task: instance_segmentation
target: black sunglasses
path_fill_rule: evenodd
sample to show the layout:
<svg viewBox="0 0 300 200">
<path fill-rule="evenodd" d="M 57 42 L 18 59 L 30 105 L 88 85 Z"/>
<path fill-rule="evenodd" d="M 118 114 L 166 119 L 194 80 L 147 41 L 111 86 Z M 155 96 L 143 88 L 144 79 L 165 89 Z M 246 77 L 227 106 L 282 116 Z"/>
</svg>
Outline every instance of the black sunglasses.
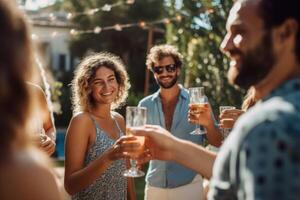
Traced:
<svg viewBox="0 0 300 200">
<path fill-rule="evenodd" d="M 152 70 L 154 73 L 161 74 L 163 73 L 164 69 L 166 69 L 166 71 L 170 73 L 170 72 L 174 72 L 175 71 L 177 67 L 176 64 L 168 64 L 170 65 L 160 66 L 156 66 L 152 67 Z"/>
</svg>

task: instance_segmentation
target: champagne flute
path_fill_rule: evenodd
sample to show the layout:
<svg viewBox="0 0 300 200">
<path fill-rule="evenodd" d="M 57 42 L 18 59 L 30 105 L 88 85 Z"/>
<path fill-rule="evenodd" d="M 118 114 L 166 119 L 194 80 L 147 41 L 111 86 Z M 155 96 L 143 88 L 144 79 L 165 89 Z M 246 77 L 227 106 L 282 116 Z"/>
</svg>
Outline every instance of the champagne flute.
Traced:
<svg viewBox="0 0 300 200">
<path fill-rule="evenodd" d="M 141 107 L 127 106 L 126 109 L 126 135 L 131 135 L 131 134 L 128 128 L 133 127 L 142 126 L 146 124 L 147 114 L 147 110 L 145 107 Z M 132 159 L 130 159 L 130 163 L 131 167 L 123 173 L 124 176 L 129 177 L 140 177 L 145 175 L 145 173 L 137 168 L 137 164 L 136 160 Z M 135 155 L 139 155 L 143 152 L 145 147 L 144 148 L 145 138 L 142 136 L 136 136 L 137 140 L 140 145 L 140 148 L 135 153 L 137 154 L 132 154 L 131 157 L 135 157 Z"/>
<path fill-rule="evenodd" d="M 191 87 L 190 89 L 189 87 L 190 104 L 191 106 L 198 108 L 196 107 L 202 108 L 200 107 L 205 107 L 206 99 L 206 97 L 204 93 L 204 87 Z M 206 131 L 201 128 L 197 123 L 196 125 L 196 129 L 192 132 L 189 134 L 195 135 L 199 135 L 206 134 Z"/>
<path fill-rule="evenodd" d="M 220 130 L 222 134 L 223 139 L 227 139 L 226 138 L 229 134 L 231 130 L 231 128 L 221 128 L 220 126 Z M 219 109 L 220 115 L 223 111 L 228 110 L 236 109 L 236 107 L 232 106 L 231 106 L 220 106 Z"/>
</svg>

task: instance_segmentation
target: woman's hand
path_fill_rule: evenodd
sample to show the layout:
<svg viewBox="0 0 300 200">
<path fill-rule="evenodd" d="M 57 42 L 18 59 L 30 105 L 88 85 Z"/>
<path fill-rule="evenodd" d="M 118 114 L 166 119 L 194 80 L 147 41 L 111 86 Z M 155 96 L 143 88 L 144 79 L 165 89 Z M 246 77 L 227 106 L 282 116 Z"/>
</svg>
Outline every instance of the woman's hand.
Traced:
<svg viewBox="0 0 300 200">
<path fill-rule="evenodd" d="M 237 109 L 228 109 L 226 110 L 225 110 L 221 113 L 219 117 L 220 119 L 220 127 L 223 128 L 232 128 L 234 125 L 237 119 L 238 119 L 240 115 L 244 113 L 244 111 Z"/>
<path fill-rule="evenodd" d="M 118 139 L 112 147 L 107 151 L 108 159 L 112 161 L 119 160 L 117 159 L 127 158 L 134 154 L 137 154 L 134 152 L 136 152 L 141 148 L 139 143 L 138 142 L 136 137 L 132 136 L 122 136 L 122 137 Z"/>
<path fill-rule="evenodd" d="M 40 145 L 39 145 L 41 149 L 49 155 L 49 156 L 53 154 L 55 151 L 56 144 L 55 143 L 49 136 L 45 135 L 40 135 Z"/>
</svg>

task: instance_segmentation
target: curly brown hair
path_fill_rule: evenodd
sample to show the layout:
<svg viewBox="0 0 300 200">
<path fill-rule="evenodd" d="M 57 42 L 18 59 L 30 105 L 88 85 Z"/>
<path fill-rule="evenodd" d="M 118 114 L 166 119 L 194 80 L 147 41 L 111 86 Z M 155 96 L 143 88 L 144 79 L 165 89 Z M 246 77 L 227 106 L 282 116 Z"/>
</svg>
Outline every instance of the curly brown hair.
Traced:
<svg viewBox="0 0 300 200">
<path fill-rule="evenodd" d="M 148 69 L 151 70 L 155 63 L 156 63 L 165 57 L 170 56 L 174 59 L 175 63 L 176 66 L 180 68 L 182 67 L 182 55 L 178 52 L 177 48 L 171 45 L 165 44 L 163 45 L 159 45 L 153 46 L 150 50 L 149 54 L 147 55 L 146 64 Z"/>
<path fill-rule="evenodd" d="M 31 97 L 30 92 L 25 81 L 31 79 L 32 67 L 32 47 L 29 29 L 23 14 L 17 8 L 13 1 L 5 0 L 0 0 L 0 22 L 1 26 L 0 49 L 0 126 L 2 130 L 0 133 L 0 152 L 8 150 L 13 143 L 16 144 L 20 147 L 29 143 L 26 127 L 31 109 Z"/>
<path fill-rule="evenodd" d="M 100 52 L 102 53 L 97 53 L 87 57 L 83 59 L 83 60 L 79 65 L 75 72 L 74 78 L 71 84 L 72 90 L 72 96 L 73 112 L 74 114 L 80 112 L 86 112 L 90 111 L 91 106 L 93 106 L 91 85 L 94 78 L 97 70 L 102 67 L 105 67 L 114 71 L 117 82 L 118 82 L 119 88 L 117 96 L 112 104 L 112 109 L 118 108 L 122 103 L 124 103 L 128 95 L 128 91 L 130 87 L 130 85 L 127 72 L 126 72 L 124 63 L 122 61 L 119 57 L 113 54 L 105 52 Z"/>
</svg>

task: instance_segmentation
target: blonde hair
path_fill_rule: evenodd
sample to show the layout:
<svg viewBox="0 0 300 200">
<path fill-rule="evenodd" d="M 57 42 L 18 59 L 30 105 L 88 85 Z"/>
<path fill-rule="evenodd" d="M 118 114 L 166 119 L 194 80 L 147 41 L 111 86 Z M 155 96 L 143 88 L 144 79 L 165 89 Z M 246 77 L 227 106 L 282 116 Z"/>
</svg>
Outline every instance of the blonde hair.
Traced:
<svg viewBox="0 0 300 200">
<path fill-rule="evenodd" d="M 243 111 L 246 111 L 255 105 L 258 100 L 257 100 L 256 96 L 256 92 L 254 87 L 250 87 L 248 90 L 246 95 L 242 104 L 242 106 L 241 106 Z"/>
<path fill-rule="evenodd" d="M 119 88 L 117 96 L 112 104 L 111 108 L 114 109 L 119 107 L 123 103 L 124 103 L 128 95 L 128 90 L 130 87 L 128 76 L 126 71 L 125 66 L 122 61 L 119 57 L 110 53 L 105 52 L 101 52 L 87 57 L 83 59 L 83 60 L 79 65 L 75 72 L 74 78 L 71 84 L 72 90 L 72 95 L 73 113 L 84 112 L 88 112 L 93 104 L 91 92 L 91 83 L 95 76 L 97 70 L 102 67 L 105 67 L 114 71 L 115 76 L 119 86 Z"/>
<path fill-rule="evenodd" d="M 146 64 L 148 69 L 151 70 L 155 63 L 156 63 L 165 57 L 170 56 L 174 59 L 175 65 L 180 68 L 182 67 L 182 55 L 178 52 L 177 48 L 171 45 L 165 44 L 163 45 L 157 45 L 151 48 L 149 54 L 147 55 Z"/>
</svg>

